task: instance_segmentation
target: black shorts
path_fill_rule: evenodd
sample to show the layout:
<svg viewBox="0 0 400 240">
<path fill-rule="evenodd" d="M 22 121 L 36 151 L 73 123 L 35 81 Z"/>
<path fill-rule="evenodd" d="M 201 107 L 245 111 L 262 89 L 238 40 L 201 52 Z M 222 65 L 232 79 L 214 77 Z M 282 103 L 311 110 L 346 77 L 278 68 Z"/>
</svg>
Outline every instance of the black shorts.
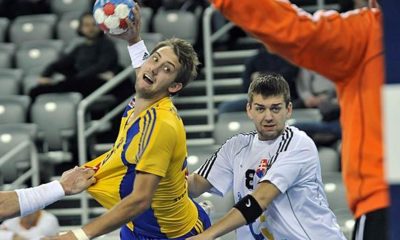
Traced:
<svg viewBox="0 0 400 240">
<path fill-rule="evenodd" d="M 361 216 L 361 217 L 356 219 L 356 221 L 353 233 L 352 240 L 389 240 L 389 230 L 388 226 L 389 222 L 389 208 L 382 208 L 366 214 Z"/>
</svg>

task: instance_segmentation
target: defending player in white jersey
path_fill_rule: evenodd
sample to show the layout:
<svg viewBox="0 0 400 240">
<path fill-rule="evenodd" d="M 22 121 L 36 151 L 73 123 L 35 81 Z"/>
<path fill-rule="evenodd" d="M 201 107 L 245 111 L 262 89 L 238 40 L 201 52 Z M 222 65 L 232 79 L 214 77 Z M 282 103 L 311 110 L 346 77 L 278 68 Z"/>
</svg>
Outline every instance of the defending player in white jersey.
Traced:
<svg viewBox="0 0 400 240">
<path fill-rule="evenodd" d="M 303 132 L 294 127 L 286 125 L 286 121 L 292 114 L 289 86 L 282 76 L 276 74 L 260 75 L 251 84 L 249 89 L 247 111 L 249 117 L 254 123 L 256 131 L 237 135 L 228 140 L 205 164 L 189 177 L 189 189 L 193 198 L 207 191 L 217 194 L 222 196 L 232 189 L 235 197 L 235 206 L 220 220 L 207 231 L 189 240 L 201 239 L 202 240 L 213 239 L 237 228 L 237 239 L 255 240 L 268 239 L 321 239 L 328 240 L 345 239 L 337 223 L 335 215 L 329 208 L 326 196 L 323 189 L 320 164 L 317 149 L 313 141 Z"/>
</svg>

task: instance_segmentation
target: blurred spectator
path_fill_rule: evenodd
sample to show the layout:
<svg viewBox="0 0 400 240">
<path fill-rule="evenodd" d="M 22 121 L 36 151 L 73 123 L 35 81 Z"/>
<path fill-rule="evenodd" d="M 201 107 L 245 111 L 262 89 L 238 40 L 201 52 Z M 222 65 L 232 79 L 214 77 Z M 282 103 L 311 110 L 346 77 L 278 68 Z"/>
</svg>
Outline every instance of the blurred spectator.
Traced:
<svg viewBox="0 0 400 240">
<path fill-rule="evenodd" d="M 83 96 L 87 96 L 103 84 L 121 70 L 121 66 L 118 63 L 118 54 L 115 45 L 111 40 L 107 38 L 96 24 L 91 12 L 86 12 L 80 18 L 80 23 L 78 29 L 78 34 L 84 37 L 84 41 L 73 48 L 73 50 L 67 53 L 46 68 L 38 80 L 39 85 L 33 88 L 29 93 L 30 97 L 34 100 L 38 95 L 46 93 L 63 92 L 80 92 Z M 50 78 L 56 73 L 64 75 L 66 79 L 56 82 Z M 130 93 L 133 87 L 127 89 Z M 118 93 L 117 96 L 123 95 Z"/>
<path fill-rule="evenodd" d="M 330 145 L 341 138 L 341 129 L 339 121 L 340 111 L 336 95 L 336 90 L 334 84 L 326 78 L 314 72 L 305 69 L 301 69 L 296 85 L 298 93 L 301 99 L 297 107 L 312 108 L 318 108 L 322 116 L 322 121 L 306 121 L 296 122 L 294 125 L 308 134 L 315 141 L 317 145 Z"/>
<path fill-rule="evenodd" d="M 299 99 L 296 89 L 296 85 L 295 82 L 298 75 L 299 69 L 285 60 L 278 56 L 270 53 L 263 46 L 258 50 L 257 54 L 250 58 L 246 60 L 245 65 L 245 71 L 242 77 L 243 81 L 242 90 L 243 93 L 247 93 L 249 87 L 252 80 L 259 74 L 268 72 L 281 74 L 285 78 L 289 85 L 291 93 L 292 100 L 294 107 L 302 103 L 298 103 Z M 247 98 L 244 98 L 233 101 L 224 102 L 219 105 L 218 109 L 219 113 L 226 112 L 245 111 L 247 102 Z"/>
<path fill-rule="evenodd" d="M 336 92 L 334 84 L 326 78 L 314 72 L 310 71 L 306 69 L 301 69 L 300 72 L 298 80 L 297 78 L 296 86 L 297 92 L 301 100 L 297 107 L 314 108 L 318 108 L 321 103 L 328 100 L 336 97 Z"/>
<path fill-rule="evenodd" d="M 4 221 L 0 226 L 0 240 L 25 240 L 40 239 L 41 237 L 50 236 L 56 235 L 59 231 L 59 224 L 57 218 L 52 214 L 46 211 L 41 210 L 23 217 L 18 217 Z"/>
</svg>

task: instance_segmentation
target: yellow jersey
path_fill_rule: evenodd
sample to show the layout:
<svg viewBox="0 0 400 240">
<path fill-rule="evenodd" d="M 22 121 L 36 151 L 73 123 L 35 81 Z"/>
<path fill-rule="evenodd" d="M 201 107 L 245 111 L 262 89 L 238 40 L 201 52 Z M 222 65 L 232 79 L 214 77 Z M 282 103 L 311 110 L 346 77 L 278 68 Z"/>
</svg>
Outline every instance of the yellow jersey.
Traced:
<svg viewBox="0 0 400 240">
<path fill-rule="evenodd" d="M 91 167 L 99 167 L 95 175 L 97 182 L 93 186 L 89 187 L 88 192 L 103 206 L 108 210 L 132 192 L 135 179 L 136 170 L 156 175 L 162 177 L 152 200 L 150 209 L 133 219 L 126 226 L 131 230 L 145 235 L 150 238 L 176 238 L 184 235 L 192 230 L 198 221 L 199 214 L 194 202 L 188 197 L 186 158 L 187 154 L 186 141 L 186 135 L 183 123 L 169 97 L 165 97 L 152 105 L 133 119 L 134 107 L 134 98 L 129 104 L 125 110 L 122 118 L 118 136 L 113 148 L 104 154 L 89 162 L 84 166 Z"/>
</svg>

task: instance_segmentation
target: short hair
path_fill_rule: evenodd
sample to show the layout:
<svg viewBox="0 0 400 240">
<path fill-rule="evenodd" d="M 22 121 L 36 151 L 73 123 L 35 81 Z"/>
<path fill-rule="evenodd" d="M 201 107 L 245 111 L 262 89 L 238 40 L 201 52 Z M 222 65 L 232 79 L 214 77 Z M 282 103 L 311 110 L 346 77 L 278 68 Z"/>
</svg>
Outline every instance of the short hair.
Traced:
<svg viewBox="0 0 400 240">
<path fill-rule="evenodd" d="M 262 73 L 257 76 L 251 83 L 248 90 L 248 100 L 249 104 L 252 104 L 254 94 L 260 94 L 265 97 L 276 96 L 283 96 L 286 105 L 287 107 L 290 101 L 291 101 L 290 96 L 290 91 L 289 86 L 287 82 L 282 75 L 274 73 Z"/>
<path fill-rule="evenodd" d="M 171 47 L 178 58 L 179 62 L 182 66 L 174 82 L 182 83 L 184 88 L 190 81 L 194 80 L 197 76 L 197 67 L 200 63 L 197 54 L 194 49 L 192 45 L 187 41 L 182 39 L 176 38 L 172 38 L 159 42 L 156 46 L 150 53 L 152 54 L 162 47 Z"/>
</svg>

